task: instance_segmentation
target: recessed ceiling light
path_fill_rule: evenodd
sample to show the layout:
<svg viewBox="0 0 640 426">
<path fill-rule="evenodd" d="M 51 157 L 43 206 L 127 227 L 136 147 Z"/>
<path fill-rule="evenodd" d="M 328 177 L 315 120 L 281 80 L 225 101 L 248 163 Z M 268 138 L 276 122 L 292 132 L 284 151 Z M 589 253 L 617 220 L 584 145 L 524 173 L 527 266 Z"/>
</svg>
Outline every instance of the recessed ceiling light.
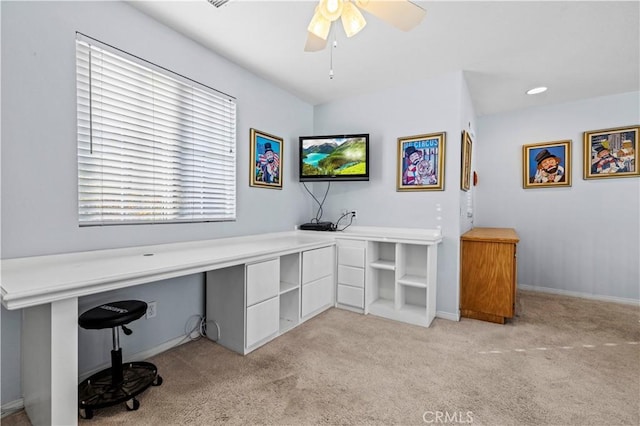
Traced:
<svg viewBox="0 0 640 426">
<path fill-rule="evenodd" d="M 542 93 L 546 91 L 547 91 L 547 87 L 541 86 L 542 87 L 538 87 L 528 90 L 526 93 L 526 94 L 531 95 Z"/>
</svg>

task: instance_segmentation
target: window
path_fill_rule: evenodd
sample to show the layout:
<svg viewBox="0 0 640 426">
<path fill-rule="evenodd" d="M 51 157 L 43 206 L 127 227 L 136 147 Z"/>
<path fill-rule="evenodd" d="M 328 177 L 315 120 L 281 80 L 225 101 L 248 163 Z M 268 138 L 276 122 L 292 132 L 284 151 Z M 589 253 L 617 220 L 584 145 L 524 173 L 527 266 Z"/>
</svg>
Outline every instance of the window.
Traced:
<svg viewBox="0 0 640 426">
<path fill-rule="evenodd" d="M 78 114 L 78 209 L 80 225 L 222 221 L 235 219 L 236 178 L 235 174 L 236 116 L 235 99 L 172 72 L 79 34 L 76 41 Z"/>
</svg>

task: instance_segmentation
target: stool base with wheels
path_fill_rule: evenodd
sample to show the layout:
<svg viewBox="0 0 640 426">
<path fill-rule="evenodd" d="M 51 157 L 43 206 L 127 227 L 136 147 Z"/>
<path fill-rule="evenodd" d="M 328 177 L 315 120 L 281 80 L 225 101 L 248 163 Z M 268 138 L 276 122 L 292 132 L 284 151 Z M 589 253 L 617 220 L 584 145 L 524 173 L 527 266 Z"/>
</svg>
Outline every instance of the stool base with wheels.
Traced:
<svg viewBox="0 0 640 426">
<path fill-rule="evenodd" d="M 140 403 L 135 397 L 151 386 L 158 386 L 162 384 L 162 378 L 158 373 L 155 365 L 148 362 L 134 362 L 122 363 L 122 350 L 119 344 L 119 326 L 128 336 L 133 332 L 124 325 L 132 321 L 141 318 L 146 312 L 147 306 L 146 302 L 129 300 L 106 304 L 92 309 L 82 314 L 79 319 L 79 326 L 88 329 L 95 329 L 112 328 L 113 346 L 111 353 L 111 367 L 94 374 L 79 384 L 78 393 L 80 416 L 86 419 L 92 419 L 94 410 L 124 403 L 128 411 L 138 410 Z"/>
</svg>

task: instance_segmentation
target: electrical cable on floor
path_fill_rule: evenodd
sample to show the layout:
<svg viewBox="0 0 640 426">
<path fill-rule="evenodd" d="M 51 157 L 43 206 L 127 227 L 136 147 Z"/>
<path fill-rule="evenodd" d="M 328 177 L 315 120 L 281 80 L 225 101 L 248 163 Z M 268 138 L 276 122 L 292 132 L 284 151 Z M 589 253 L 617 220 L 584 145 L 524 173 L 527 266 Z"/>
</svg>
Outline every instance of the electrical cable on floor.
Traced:
<svg viewBox="0 0 640 426">
<path fill-rule="evenodd" d="M 221 332 L 220 327 L 218 323 L 212 320 L 205 320 L 203 323 L 204 335 L 205 335 L 210 339 L 216 342 L 221 338 Z M 211 323 L 213 323 L 216 327 L 217 331 L 217 335 L 215 339 L 214 339 L 209 335 L 207 333 L 207 325 Z"/>
<path fill-rule="evenodd" d="M 185 334 L 191 341 L 197 340 L 205 336 L 202 332 L 202 325 L 205 320 L 204 316 L 200 315 L 194 315 L 190 317 L 185 326 Z M 196 324 L 189 328 L 190 323 L 192 318 L 196 318 L 198 320 Z M 197 336 L 193 337 L 193 333 L 197 331 Z"/>
<path fill-rule="evenodd" d="M 205 318 L 204 316 L 198 314 L 194 314 L 188 318 L 187 322 L 186 322 L 184 331 L 185 333 L 184 337 L 177 343 L 173 347 L 179 346 L 185 343 L 187 340 L 192 341 L 196 341 L 205 336 L 203 330 Z M 193 323 L 195 318 L 197 321 L 194 325 Z M 197 332 L 197 334 L 194 338 L 194 332 Z"/>
</svg>

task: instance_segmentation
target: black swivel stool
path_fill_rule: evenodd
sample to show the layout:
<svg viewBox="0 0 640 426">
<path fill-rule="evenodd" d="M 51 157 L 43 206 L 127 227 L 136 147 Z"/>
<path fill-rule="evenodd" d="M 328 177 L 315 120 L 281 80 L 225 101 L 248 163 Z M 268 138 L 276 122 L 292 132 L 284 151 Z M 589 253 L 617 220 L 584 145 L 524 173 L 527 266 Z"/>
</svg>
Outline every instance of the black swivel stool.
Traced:
<svg viewBox="0 0 640 426">
<path fill-rule="evenodd" d="M 93 418 L 93 409 L 103 408 L 124 402 L 128 411 L 137 410 L 140 406 L 139 402 L 135 397 L 152 385 L 157 386 L 163 383 L 161 376 L 157 374 L 157 369 L 154 364 L 147 362 L 136 362 L 122 363 L 122 350 L 119 343 L 119 326 L 127 336 L 133 333 L 125 325 L 144 316 L 148 306 L 144 301 L 128 300 L 105 304 L 91 309 L 80 316 L 78 322 L 81 327 L 87 329 L 99 329 L 112 328 L 113 346 L 111 353 L 111 367 L 97 373 L 80 383 L 78 390 L 80 417 L 87 419 Z"/>
</svg>

